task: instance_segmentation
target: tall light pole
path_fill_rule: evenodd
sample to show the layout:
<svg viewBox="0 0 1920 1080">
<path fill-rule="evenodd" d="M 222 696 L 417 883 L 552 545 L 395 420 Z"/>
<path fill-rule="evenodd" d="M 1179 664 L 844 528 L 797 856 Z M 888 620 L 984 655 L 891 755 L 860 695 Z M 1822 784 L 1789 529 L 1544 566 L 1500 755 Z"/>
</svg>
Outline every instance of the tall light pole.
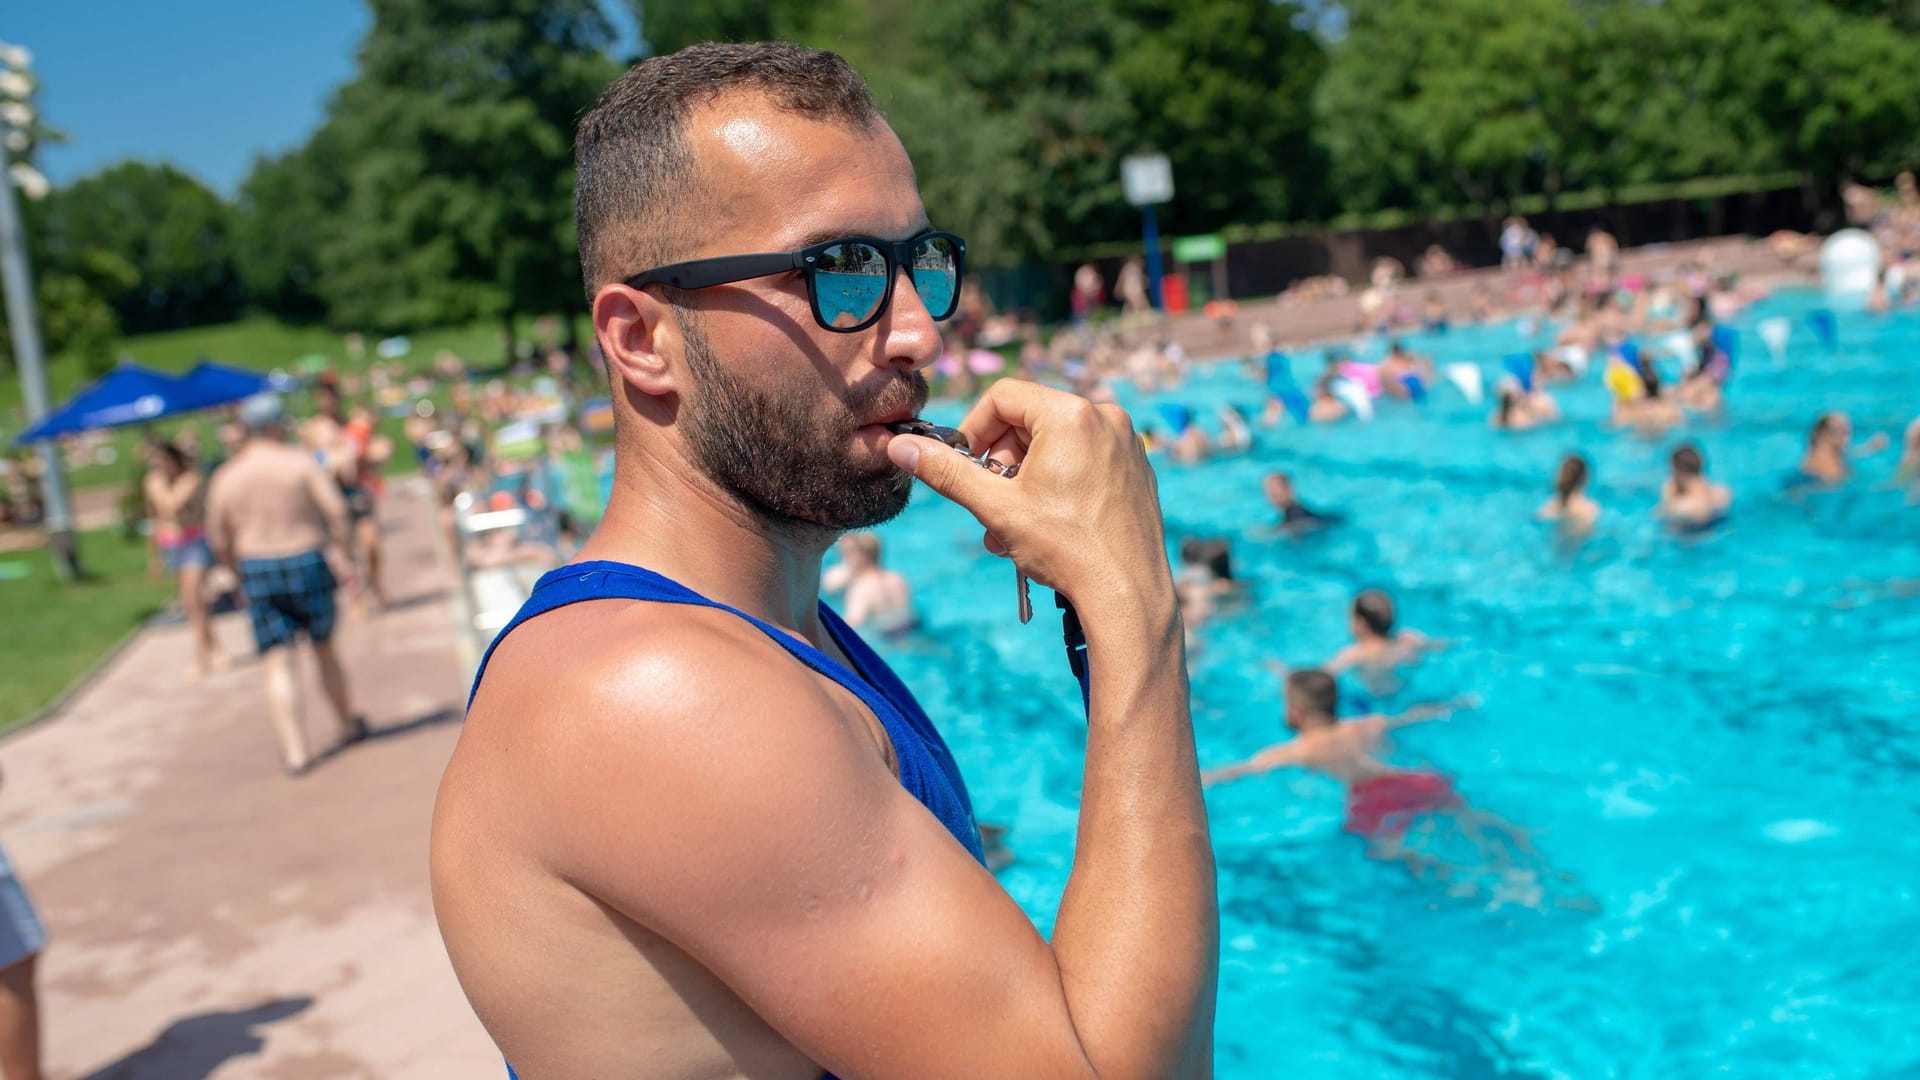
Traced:
<svg viewBox="0 0 1920 1080">
<path fill-rule="evenodd" d="M 15 356 L 20 372 L 30 425 L 51 410 L 32 284 L 26 257 L 25 237 L 14 195 L 14 187 L 45 184 L 27 163 L 13 163 L 13 155 L 31 145 L 34 116 L 28 101 L 34 84 L 27 67 L 31 57 L 24 48 L 0 44 L 0 277 L 4 277 L 5 301 Z M 44 522 L 57 574 L 68 580 L 80 577 L 81 571 L 60 451 L 54 440 L 41 440 L 36 447 L 41 458 Z"/>
</svg>

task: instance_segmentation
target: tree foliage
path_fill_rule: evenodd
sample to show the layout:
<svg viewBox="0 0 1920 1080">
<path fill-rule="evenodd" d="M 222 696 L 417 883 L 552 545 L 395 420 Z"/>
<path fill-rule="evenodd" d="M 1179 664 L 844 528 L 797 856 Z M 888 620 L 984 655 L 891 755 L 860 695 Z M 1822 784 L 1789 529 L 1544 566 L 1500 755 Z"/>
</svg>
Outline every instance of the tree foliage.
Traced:
<svg viewBox="0 0 1920 1080">
<path fill-rule="evenodd" d="M 172 165 L 124 162 L 53 191 L 36 209 L 32 239 L 36 263 L 45 271 L 67 274 L 93 285 L 127 332 L 142 332 L 230 319 L 240 311 L 242 295 L 233 264 L 231 208 L 213 191 Z"/>
<path fill-rule="evenodd" d="M 1332 179 L 1351 209 L 1469 203 L 1492 205 L 1525 194 L 1722 174 L 1799 170 L 1813 185 L 1829 185 L 1844 176 L 1884 177 L 1919 154 L 1920 102 L 1911 73 L 1920 65 L 1920 41 L 1894 19 L 1900 5 L 1800 0 L 1756 4 L 1732 0 L 1460 0 L 1437 6 L 1414 0 L 1348 0 L 1346 36 L 1333 47 L 1315 98 L 1318 129 L 1331 157 Z"/>
<path fill-rule="evenodd" d="M 574 120 L 617 71 L 607 53 L 613 30 L 593 0 L 374 0 L 374 25 L 359 50 L 359 76 L 338 93 L 306 161 L 324 199 L 335 198 L 329 228 L 310 257 L 318 270 L 316 290 L 335 322 L 379 330 L 573 309 L 579 305 L 573 258 L 571 134 Z M 276 191 L 270 170 L 256 195 L 300 201 L 299 191 Z"/>
</svg>

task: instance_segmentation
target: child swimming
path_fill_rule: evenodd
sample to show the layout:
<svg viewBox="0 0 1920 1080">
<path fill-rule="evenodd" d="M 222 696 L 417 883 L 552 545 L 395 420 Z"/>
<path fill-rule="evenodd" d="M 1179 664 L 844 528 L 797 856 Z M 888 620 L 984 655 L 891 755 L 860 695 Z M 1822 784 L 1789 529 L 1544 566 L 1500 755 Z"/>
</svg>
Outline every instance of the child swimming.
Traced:
<svg viewBox="0 0 1920 1080">
<path fill-rule="evenodd" d="M 1699 448 L 1690 442 L 1676 448 L 1670 456 L 1671 474 L 1663 487 L 1661 500 L 1655 511 L 1656 516 L 1666 519 L 1676 530 L 1698 531 L 1716 524 L 1725 517 L 1731 502 L 1730 490 L 1725 486 L 1708 480 L 1704 474 L 1704 460 Z"/>
<path fill-rule="evenodd" d="M 1365 590 L 1356 597 L 1351 608 L 1350 627 L 1355 641 L 1341 649 L 1324 665 L 1324 670 L 1335 677 L 1351 668 L 1368 693 L 1378 698 L 1390 697 L 1404 689 L 1404 668 L 1418 662 L 1425 653 L 1444 648 L 1446 643 L 1433 640 L 1414 630 L 1394 630 L 1395 608 L 1391 598 L 1382 590 Z"/>
<path fill-rule="evenodd" d="M 1590 468 L 1585 458 L 1577 453 L 1569 453 L 1561 460 L 1554 482 L 1554 495 L 1536 513 L 1537 520 L 1555 522 L 1563 532 L 1577 533 L 1590 531 L 1601 513 L 1601 508 L 1586 492 L 1590 474 Z"/>
</svg>

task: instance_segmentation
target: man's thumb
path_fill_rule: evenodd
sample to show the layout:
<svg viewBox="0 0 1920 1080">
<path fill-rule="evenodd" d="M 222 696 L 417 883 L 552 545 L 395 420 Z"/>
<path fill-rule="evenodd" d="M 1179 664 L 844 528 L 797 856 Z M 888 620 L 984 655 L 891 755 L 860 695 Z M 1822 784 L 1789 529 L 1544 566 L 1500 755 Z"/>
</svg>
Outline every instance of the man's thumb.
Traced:
<svg viewBox="0 0 1920 1080">
<path fill-rule="evenodd" d="M 937 440 L 914 435 L 895 435 L 888 442 L 887 453 L 895 465 L 908 472 L 940 494 L 971 509 L 974 495 L 980 490 L 974 485 L 991 478 L 965 455 Z"/>
</svg>

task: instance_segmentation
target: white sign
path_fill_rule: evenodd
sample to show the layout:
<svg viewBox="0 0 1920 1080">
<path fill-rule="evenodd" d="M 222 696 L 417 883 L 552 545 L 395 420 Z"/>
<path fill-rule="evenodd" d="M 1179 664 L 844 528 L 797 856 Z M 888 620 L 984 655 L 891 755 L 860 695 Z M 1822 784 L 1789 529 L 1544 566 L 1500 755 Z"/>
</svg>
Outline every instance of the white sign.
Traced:
<svg viewBox="0 0 1920 1080">
<path fill-rule="evenodd" d="M 1123 187 L 1126 200 L 1131 206 L 1142 206 L 1165 203 L 1172 200 L 1174 192 L 1173 181 L 1169 159 L 1163 154 L 1129 156 L 1121 162 Z"/>
</svg>

